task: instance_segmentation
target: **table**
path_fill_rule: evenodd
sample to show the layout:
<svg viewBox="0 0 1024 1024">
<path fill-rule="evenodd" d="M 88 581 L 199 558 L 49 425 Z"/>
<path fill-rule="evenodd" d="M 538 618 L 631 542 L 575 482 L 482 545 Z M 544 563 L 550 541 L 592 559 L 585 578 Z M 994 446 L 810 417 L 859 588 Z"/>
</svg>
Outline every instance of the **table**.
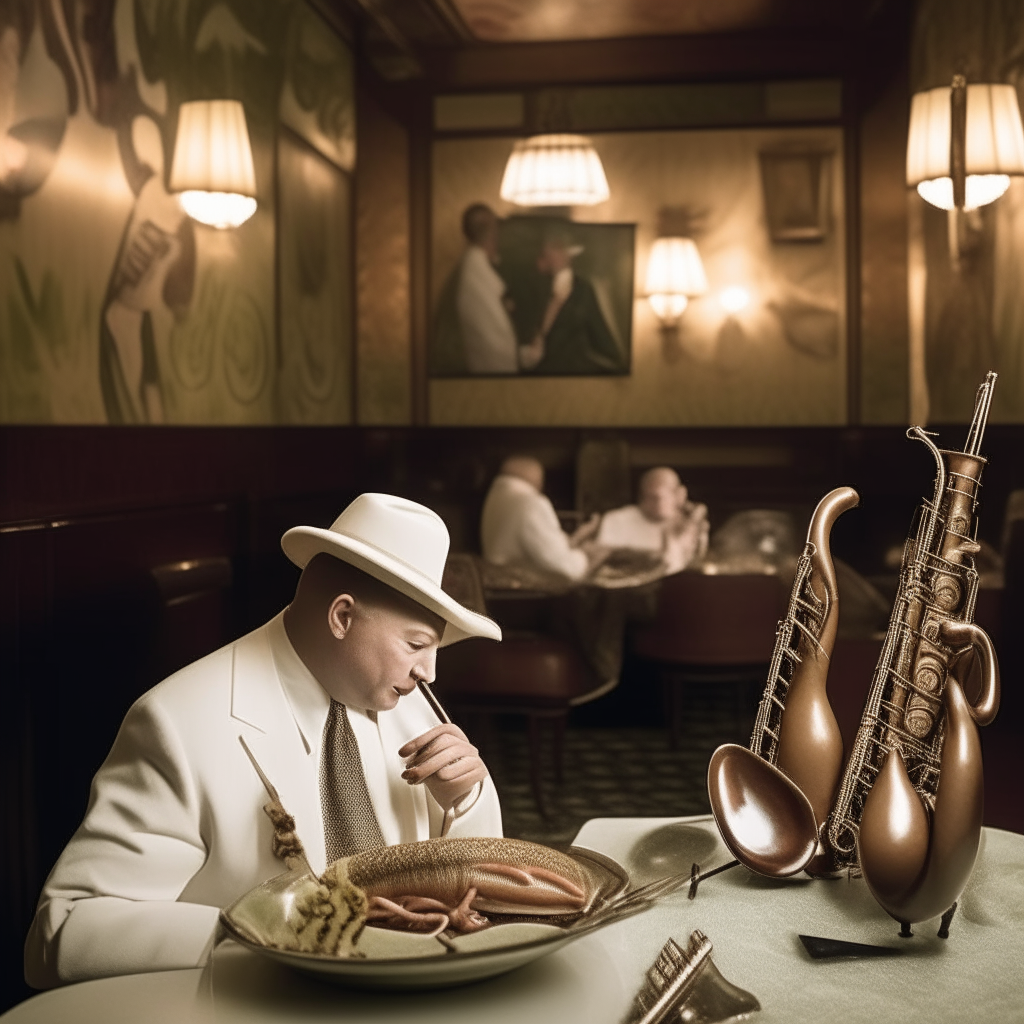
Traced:
<svg viewBox="0 0 1024 1024">
<path fill-rule="evenodd" d="M 698 927 L 714 942 L 713 960 L 727 979 L 757 995 L 763 1008 L 751 1024 L 962 1022 L 1019 1024 L 1024 1018 L 1024 835 L 986 828 L 978 863 L 946 942 L 935 937 L 938 920 L 916 926 L 913 940 L 898 939 L 898 926 L 873 902 L 862 880 L 766 880 L 737 867 L 703 883 L 695 901 L 689 903 L 684 892 L 645 913 L 612 926 L 510 974 L 460 988 L 434 992 L 387 995 L 350 991 L 304 977 L 235 945 L 221 947 L 209 968 L 102 979 L 40 994 L 0 1017 L 2 1024 L 308 1024 L 330 1021 L 378 1024 L 618 1024 L 625 1016 L 646 970 L 669 935 L 681 943 Z M 628 868 L 635 885 L 690 868 L 692 860 L 708 867 L 730 859 L 709 817 L 658 819 L 593 819 L 582 828 L 575 842 L 610 856 Z M 810 960 L 797 938 L 798 932 L 900 947 L 898 957 L 838 962 Z"/>
</svg>

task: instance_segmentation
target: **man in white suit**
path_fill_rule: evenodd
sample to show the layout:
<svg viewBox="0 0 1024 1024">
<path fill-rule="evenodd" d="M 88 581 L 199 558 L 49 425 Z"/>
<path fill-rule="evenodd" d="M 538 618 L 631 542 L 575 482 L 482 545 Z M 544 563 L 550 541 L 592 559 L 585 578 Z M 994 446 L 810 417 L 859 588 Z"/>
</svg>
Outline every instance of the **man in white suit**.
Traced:
<svg viewBox="0 0 1024 1024">
<path fill-rule="evenodd" d="M 598 547 L 590 540 L 577 546 L 577 539 L 566 534 L 562 529 L 551 501 L 543 494 L 544 470 L 538 459 L 529 456 L 515 455 L 505 459 L 486 496 L 481 517 L 481 540 L 484 559 L 497 565 L 519 565 L 555 575 L 570 581 L 580 581 L 606 556 L 607 550 Z"/>
<path fill-rule="evenodd" d="M 441 723 L 419 684 L 433 681 L 436 648 L 473 635 L 501 639 L 496 623 L 457 604 L 439 587 L 449 544 L 444 524 L 430 509 L 390 495 L 363 494 L 329 528 L 295 527 L 281 538 L 285 554 L 304 570 L 292 605 L 265 626 L 175 674 L 141 697 L 130 709 L 108 757 L 94 779 L 88 812 L 45 884 L 26 946 L 26 979 L 41 988 L 104 976 L 202 965 L 212 949 L 219 910 L 285 867 L 273 854 L 273 828 L 263 809 L 274 790 L 292 817 L 312 870 L 322 872 L 330 857 L 364 848 L 421 840 L 440 835 L 501 835 L 498 795 L 476 750 L 457 727 Z"/>
</svg>

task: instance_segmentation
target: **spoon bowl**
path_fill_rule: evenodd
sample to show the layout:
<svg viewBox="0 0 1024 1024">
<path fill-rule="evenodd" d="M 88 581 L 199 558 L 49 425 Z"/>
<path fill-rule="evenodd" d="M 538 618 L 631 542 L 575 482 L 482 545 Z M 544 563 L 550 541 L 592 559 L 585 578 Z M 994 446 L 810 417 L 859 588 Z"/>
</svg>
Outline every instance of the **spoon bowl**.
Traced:
<svg viewBox="0 0 1024 1024">
<path fill-rule="evenodd" d="M 815 817 L 810 803 L 802 791 L 780 770 L 745 747 L 735 744 L 724 744 L 715 751 L 709 763 L 707 786 L 712 810 L 724 842 L 739 861 L 755 873 L 769 877 L 786 877 L 802 871 L 814 856 L 818 845 Z"/>
</svg>

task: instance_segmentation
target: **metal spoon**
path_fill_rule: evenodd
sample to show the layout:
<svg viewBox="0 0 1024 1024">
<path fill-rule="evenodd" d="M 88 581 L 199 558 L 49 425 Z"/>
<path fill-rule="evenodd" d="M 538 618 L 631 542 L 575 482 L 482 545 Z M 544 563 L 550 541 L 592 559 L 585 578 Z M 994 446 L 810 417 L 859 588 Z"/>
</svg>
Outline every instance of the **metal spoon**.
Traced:
<svg viewBox="0 0 1024 1024">
<path fill-rule="evenodd" d="M 707 784 L 712 810 L 724 842 L 738 860 L 755 873 L 770 877 L 786 877 L 800 872 L 814 856 L 818 845 L 817 828 L 812 807 L 804 793 L 780 770 L 745 747 L 735 744 L 724 744 L 715 751 L 709 763 Z"/>
</svg>

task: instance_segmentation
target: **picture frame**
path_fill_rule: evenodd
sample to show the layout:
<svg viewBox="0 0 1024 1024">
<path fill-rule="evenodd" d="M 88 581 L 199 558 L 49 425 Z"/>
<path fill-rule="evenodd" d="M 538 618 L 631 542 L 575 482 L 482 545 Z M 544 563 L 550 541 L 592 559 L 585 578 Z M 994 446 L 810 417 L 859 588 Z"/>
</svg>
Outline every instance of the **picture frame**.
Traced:
<svg viewBox="0 0 1024 1024">
<path fill-rule="evenodd" d="M 830 192 L 832 151 L 819 148 L 780 147 L 761 150 L 759 157 L 769 235 L 773 242 L 816 242 L 825 239 L 830 228 L 829 215 L 832 206 Z"/>
<path fill-rule="evenodd" d="M 497 241 L 489 269 L 468 238 L 465 250 L 441 288 L 434 310 L 430 365 L 432 377 L 518 376 L 523 377 L 628 376 L 631 366 L 635 224 L 581 223 L 553 215 L 513 215 L 496 221 Z M 474 357 L 474 345 L 488 344 L 480 333 L 504 317 L 507 322 L 501 324 L 506 340 L 513 336 L 519 353 L 500 364 Z M 474 300 L 489 307 L 476 317 L 468 308 Z M 481 295 L 484 285 L 477 289 L 479 276 L 486 277 L 490 301 Z M 465 211 L 485 209 L 484 204 L 471 204 Z"/>
</svg>

